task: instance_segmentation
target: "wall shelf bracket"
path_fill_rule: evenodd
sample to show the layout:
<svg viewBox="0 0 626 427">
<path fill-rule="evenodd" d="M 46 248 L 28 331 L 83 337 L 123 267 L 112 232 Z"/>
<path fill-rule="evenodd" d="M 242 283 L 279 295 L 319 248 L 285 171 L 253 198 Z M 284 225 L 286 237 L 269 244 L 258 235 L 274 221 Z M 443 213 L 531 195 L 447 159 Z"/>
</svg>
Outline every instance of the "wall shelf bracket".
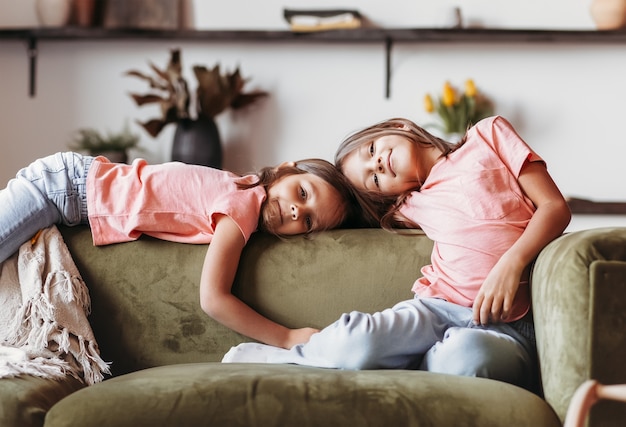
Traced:
<svg viewBox="0 0 626 427">
<path fill-rule="evenodd" d="M 36 90 L 36 77 L 37 53 L 37 39 L 34 37 L 28 37 L 28 46 L 27 53 L 29 61 L 29 93 L 30 97 L 34 97 Z"/>
<path fill-rule="evenodd" d="M 386 99 L 390 99 L 390 93 L 391 71 L 391 55 L 392 47 L 393 43 L 392 38 L 388 37 L 385 40 L 385 53 L 386 57 L 385 61 L 386 61 L 385 65 L 386 67 L 385 95 Z"/>
</svg>

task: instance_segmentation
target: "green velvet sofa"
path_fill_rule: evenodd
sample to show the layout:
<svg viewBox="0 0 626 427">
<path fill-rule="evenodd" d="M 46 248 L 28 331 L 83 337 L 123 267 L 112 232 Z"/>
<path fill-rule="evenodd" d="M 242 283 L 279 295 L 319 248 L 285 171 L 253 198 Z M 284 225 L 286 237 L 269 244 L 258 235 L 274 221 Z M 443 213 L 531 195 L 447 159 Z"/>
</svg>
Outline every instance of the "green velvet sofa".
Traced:
<svg viewBox="0 0 626 427">
<path fill-rule="evenodd" d="M 104 359 L 112 363 L 113 377 L 87 388 L 76 380 L 52 381 L 27 377 L 0 380 L 0 427 L 45 427 L 274 426 L 502 426 L 561 427 L 573 391 L 585 380 L 593 377 L 606 384 L 626 381 L 626 229 L 606 228 L 565 234 L 545 248 L 536 262 L 532 278 L 533 303 L 544 393 L 542 397 L 508 384 L 492 380 L 401 370 L 343 371 L 290 365 L 220 364 L 220 359 L 233 346 L 248 339 L 218 324 L 202 312 L 198 301 L 198 283 L 206 246 L 178 244 L 143 238 L 136 242 L 95 248 L 86 227 L 60 229 L 92 296 L 92 312 L 90 320 Z M 323 327 L 349 310 L 375 311 L 412 297 L 410 288 L 422 265 L 428 262 L 432 243 L 421 233 L 403 237 L 379 229 L 327 231 L 312 237 L 283 240 L 256 233 L 244 252 L 234 288 L 235 294 L 265 315 L 287 325 Z M 621 426 L 626 418 L 626 405 L 603 402 L 593 407 L 591 427 Z"/>
</svg>

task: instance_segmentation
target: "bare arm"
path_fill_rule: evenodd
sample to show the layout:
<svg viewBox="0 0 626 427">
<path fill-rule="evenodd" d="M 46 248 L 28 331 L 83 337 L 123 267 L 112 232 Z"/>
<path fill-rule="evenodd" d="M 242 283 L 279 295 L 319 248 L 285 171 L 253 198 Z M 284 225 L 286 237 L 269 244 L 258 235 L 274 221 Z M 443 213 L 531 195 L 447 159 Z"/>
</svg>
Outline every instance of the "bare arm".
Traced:
<svg viewBox="0 0 626 427">
<path fill-rule="evenodd" d="M 206 255 L 202 270 L 200 288 L 200 300 L 202 309 L 210 316 L 226 326 L 242 334 L 259 341 L 275 346 L 286 348 L 308 341 L 311 335 L 318 331 L 312 328 L 290 329 L 276 323 L 262 316 L 238 298 L 232 294 L 231 290 L 243 248 L 245 244 L 244 238 L 239 228 L 232 219 L 226 216 L 220 216 L 217 221 L 215 232 L 213 238 Z"/>
<path fill-rule="evenodd" d="M 530 198 L 537 209 L 527 227 L 518 240 L 503 255 L 491 271 L 482 286 L 474 302 L 473 310 L 475 323 L 486 324 L 490 322 L 499 322 L 507 319 L 524 270 L 547 244 L 563 233 L 571 218 L 571 213 L 566 201 L 542 162 L 529 162 L 522 170 L 518 179 L 520 185 L 525 194 Z"/>
</svg>

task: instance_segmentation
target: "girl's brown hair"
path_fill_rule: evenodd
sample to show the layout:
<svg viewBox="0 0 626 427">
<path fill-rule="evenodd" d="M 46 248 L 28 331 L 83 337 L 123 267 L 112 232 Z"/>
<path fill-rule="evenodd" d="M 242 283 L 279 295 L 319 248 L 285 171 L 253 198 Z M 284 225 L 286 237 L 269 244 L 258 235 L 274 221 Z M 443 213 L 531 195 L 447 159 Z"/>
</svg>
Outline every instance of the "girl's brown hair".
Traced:
<svg viewBox="0 0 626 427">
<path fill-rule="evenodd" d="M 363 145 L 385 136 L 394 135 L 401 136 L 416 144 L 429 145 L 436 147 L 444 157 L 459 148 L 465 141 L 465 135 L 458 143 L 454 144 L 444 140 L 430 133 L 410 120 L 402 118 L 392 118 L 372 125 L 354 133 L 345 138 L 338 148 L 335 155 L 335 163 L 338 169 L 343 172 L 344 162 L 348 155 Z M 418 187 L 397 196 L 385 196 L 377 192 L 359 189 L 355 189 L 357 200 L 362 207 L 366 222 L 378 225 L 389 230 L 396 228 L 420 228 L 416 224 L 398 214 L 399 208 L 408 195 L 413 191 L 419 191 Z"/>
</svg>

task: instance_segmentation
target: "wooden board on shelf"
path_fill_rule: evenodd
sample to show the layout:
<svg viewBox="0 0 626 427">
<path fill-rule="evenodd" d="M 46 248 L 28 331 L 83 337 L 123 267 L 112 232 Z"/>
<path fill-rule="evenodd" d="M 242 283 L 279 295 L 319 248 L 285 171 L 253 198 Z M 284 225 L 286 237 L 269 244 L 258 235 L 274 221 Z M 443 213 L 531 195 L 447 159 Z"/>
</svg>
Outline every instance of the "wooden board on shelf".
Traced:
<svg viewBox="0 0 626 427">
<path fill-rule="evenodd" d="M 594 214 L 617 215 L 626 215 L 626 202 L 597 202 L 585 199 L 575 198 L 567 198 L 570 209 L 573 214 Z"/>
<path fill-rule="evenodd" d="M 178 0 L 107 0 L 105 6 L 103 24 L 104 28 L 134 28 L 149 29 L 174 30 L 179 28 L 179 10 L 180 8 Z"/>
</svg>

